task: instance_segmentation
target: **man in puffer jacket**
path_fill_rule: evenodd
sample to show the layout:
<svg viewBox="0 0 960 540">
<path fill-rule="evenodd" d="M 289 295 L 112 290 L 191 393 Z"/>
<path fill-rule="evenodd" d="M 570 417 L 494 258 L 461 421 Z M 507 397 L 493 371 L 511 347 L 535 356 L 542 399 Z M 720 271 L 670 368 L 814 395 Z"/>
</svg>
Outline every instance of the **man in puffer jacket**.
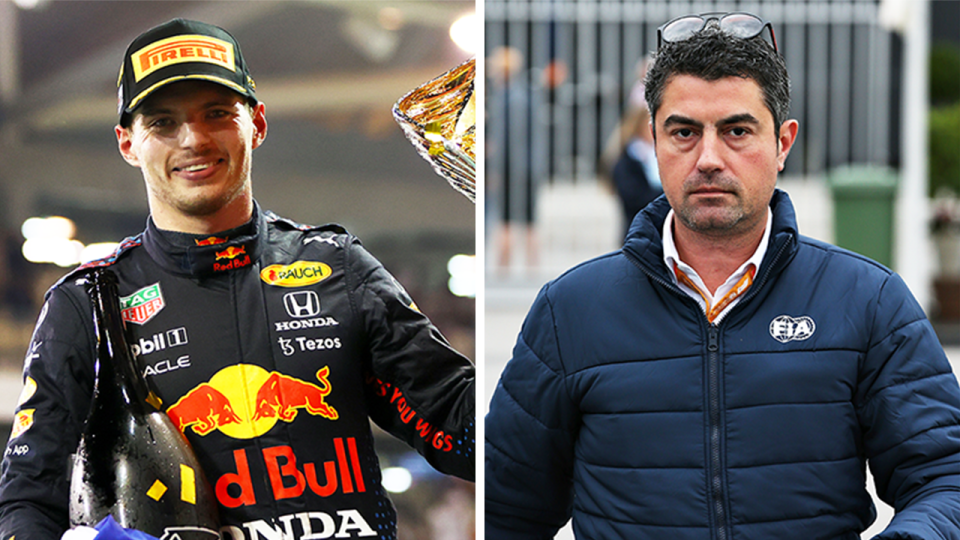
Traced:
<svg viewBox="0 0 960 540">
<path fill-rule="evenodd" d="M 645 80 L 664 195 L 636 216 L 622 250 L 580 264 L 541 289 L 495 392 L 486 421 L 486 537 L 499 540 L 549 538 L 572 516 L 575 535 L 582 539 L 799 539 L 857 539 L 877 516 L 866 486 L 865 467 L 870 466 L 879 496 L 897 512 L 880 539 L 960 539 L 960 389 L 928 320 L 899 276 L 864 257 L 799 235 L 790 198 L 774 186 L 798 132 L 798 122 L 788 119 L 789 81 L 769 23 L 747 13 L 679 18 L 660 27 L 657 59 Z"/>
</svg>

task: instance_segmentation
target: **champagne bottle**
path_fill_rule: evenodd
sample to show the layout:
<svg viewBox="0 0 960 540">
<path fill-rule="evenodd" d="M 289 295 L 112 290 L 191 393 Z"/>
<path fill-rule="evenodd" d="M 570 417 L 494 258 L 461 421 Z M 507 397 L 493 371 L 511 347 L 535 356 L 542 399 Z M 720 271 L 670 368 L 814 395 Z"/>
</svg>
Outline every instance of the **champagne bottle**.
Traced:
<svg viewBox="0 0 960 540">
<path fill-rule="evenodd" d="M 96 269 L 87 276 L 87 291 L 91 299 L 98 344 L 96 379 L 91 407 L 73 463 L 70 491 L 70 521 L 73 526 L 93 526 L 110 514 L 122 527 L 138 530 L 162 539 L 199 540 L 219 539 L 218 510 L 213 493 L 188 442 L 161 409 L 159 399 L 149 390 L 137 367 L 124 333 L 116 276 L 108 269 Z"/>
</svg>

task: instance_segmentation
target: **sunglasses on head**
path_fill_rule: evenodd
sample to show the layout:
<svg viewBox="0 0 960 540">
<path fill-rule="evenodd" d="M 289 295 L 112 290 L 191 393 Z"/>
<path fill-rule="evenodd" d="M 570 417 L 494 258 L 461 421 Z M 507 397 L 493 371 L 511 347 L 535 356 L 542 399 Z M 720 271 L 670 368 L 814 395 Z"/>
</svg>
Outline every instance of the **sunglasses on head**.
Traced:
<svg viewBox="0 0 960 540">
<path fill-rule="evenodd" d="M 720 32 L 742 39 L 751 39 L 761 34 L 765 28 L 769 29 L 771 41 L 774 51 L 778 52 L 777 45 L 772 24 L 752 14 L 743 12 L 734 12 L 726 13 L 719 12 L 715 13 L 705 13 L 698 15 L 689 15 L 676 18 L 660 26 L 657 31 L 658 41 L 658 51 L 664 43 L 674 43 L 684 41 L 701 32 L 711 21 L 715 21 L 716 25 Z"/>
</svg>

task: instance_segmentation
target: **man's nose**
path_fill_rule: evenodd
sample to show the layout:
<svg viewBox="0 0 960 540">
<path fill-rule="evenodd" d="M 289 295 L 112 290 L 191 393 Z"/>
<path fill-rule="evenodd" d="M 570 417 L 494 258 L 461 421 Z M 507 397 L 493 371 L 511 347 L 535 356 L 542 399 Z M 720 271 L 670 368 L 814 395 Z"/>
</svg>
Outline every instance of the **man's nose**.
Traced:
<svg viewBox="0 0 960 540">
<path fill-rule="evenodd" d="M 718 133 L 707 131 L 703 135 L 700 144 L 700 151 L 697 162 L 697 169 L 703 173 L 710 173 L 722 170 L 724 166 L 723 153 L 724 150 L 723 141 Z"/>
<path fill-rule="evenodd" d="M 180 126 L 179 135 L 180 143 L 181 147 L 194 149 L 201 148 L 209 144 L 210 138 L 205 126 L 202 122 L 192 121 L 187 121 Z"/>
</svg>

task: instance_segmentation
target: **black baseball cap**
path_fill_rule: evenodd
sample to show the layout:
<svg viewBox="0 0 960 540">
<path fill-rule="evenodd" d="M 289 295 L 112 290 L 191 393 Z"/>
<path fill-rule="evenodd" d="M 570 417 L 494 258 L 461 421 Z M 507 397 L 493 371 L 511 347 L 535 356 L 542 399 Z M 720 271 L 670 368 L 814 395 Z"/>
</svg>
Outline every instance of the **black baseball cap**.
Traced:
<svg viewBox="0 0 960 540">
<path fill-rule="evenodd" d="M 149 95 L 165 85 L 184 80 L 200 80 L 213 82 L 226 86 L 256 103 L 255 84 L 250 75 L 239 45 L 233 36 L 221 28 L 206 23 L 178 18 L 151 29 L 137 37 L 126 50 L 118 79 L 118 112 L 122 123 Z"/>
</svg>

